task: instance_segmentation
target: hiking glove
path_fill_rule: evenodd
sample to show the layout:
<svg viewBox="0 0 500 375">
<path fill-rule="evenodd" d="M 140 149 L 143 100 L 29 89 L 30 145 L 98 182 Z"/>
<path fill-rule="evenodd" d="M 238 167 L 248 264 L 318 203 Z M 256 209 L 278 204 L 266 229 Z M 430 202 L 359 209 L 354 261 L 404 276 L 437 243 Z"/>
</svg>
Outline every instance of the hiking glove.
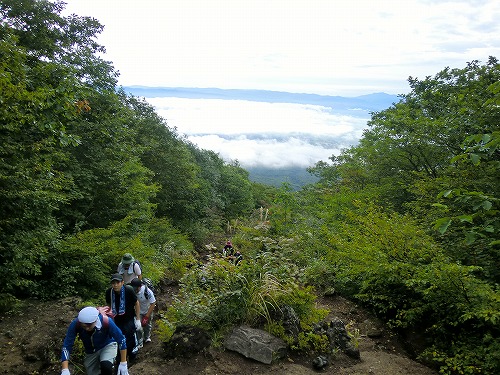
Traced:
<svg viewBox="0 0 500 375">
<path fill-rule="evenodd" d="M 69 369 L 62 369 L 61 374 L 62 375 L 70 375 L 70 373 Z"/>
<path fill-rule="evenodd" d="M 149 320 L 150 319 L 146 316 L 145 315 L 142 319 L 141 324 L 143 327 L 147 325 Z"/>
<path fill-rule="evenodd" d="M 141 324 L 140 320 L 135 320 L 135 326 L 136 330 L 141 330 L 142 327 Z"/>
<path fill-rule="evenodd" d="M 127 362 L 120 362 L 118 369 L 117 375 L 129 375 L 128 369 Z"/>
</svg>

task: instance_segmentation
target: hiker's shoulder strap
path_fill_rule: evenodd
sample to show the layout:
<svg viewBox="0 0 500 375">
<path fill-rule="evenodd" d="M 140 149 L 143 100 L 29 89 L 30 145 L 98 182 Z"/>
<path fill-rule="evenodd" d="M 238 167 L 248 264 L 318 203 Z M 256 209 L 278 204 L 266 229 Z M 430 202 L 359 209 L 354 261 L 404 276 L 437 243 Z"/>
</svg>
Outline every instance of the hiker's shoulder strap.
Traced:
<svg viewBox="0 0 500 375">
<path fill-rule="evenodd" d="M 104 328 L 108 328 L 109 324 L 109 316 L 105 314 L 103 316 L 101 313 L 102 319 L 102 324 Z"/>
<path fill-rule="evenodd" d="M 100 306 L 97 308 L 100 314 L 102 323 L 104 328 L 107 328 L 109 325 L 109 316 L 111 313 L 111 309 L 108 307 L 110 306 Z"/>
</svg>

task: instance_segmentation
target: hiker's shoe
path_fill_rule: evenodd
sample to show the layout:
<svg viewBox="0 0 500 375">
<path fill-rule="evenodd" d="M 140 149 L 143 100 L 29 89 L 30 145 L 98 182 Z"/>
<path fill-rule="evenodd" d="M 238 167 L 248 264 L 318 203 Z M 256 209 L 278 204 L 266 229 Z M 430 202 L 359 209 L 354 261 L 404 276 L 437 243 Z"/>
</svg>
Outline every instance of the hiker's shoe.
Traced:
<svg viewBox="0 0 500 375">
<path fill-rule="evenodd" d="M 147 338 L 145 341 L 146 343 L 150 343 L 151 342 L 151 338 Z"/>
</svg>

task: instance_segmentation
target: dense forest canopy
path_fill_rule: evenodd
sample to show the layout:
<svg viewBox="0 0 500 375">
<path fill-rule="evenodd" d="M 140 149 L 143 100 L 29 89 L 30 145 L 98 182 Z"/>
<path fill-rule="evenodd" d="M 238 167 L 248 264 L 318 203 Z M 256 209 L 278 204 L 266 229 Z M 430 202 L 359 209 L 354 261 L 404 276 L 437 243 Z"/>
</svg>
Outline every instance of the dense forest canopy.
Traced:
<svg viewBox="0 0 500 375">
<path fill-rule="evenodd" d="M 0 169 L 1 197 L 0 246 L 2 250 L 2 284 L 5 292 L 18 296 L 51 294 L 44 285 L 49 278 L 61 279 L 64 284 L 76 283 L 87 272 L 58 255 L 68 247 L 60 245 L 76 236 L 92 236 L 95 230 L 104 230 L 121 224 L 120 235 L 131 238 L 141 237 L 137 252 L 152 251 L 156 244 L 142 237 L 147 226 L 156 225 L 161 234 L 166 228 L 180 228 L 195 244 L 207 231 L 225 224 L 227 219 L 246 213 L 254 207 L 251 185 L 246 172 L 236 164 L 228 164 L 212 152 L 199 149 L 182 138 L 143 100 L 127 95 L 116 86 L 117 72 L 111 64 L 98 56 L 105 49 L 96 43 L 96 38 L 103 28 L 96 19 L 76 16 L 61 17 L 64 3 L 44 1 L 1 1 L 2 21 L 0 29 L 2 134 Z M 108 244 L 105 249 L 87 249 L 90 254 L 95 250 L 100 254 L 89 268 L 103 260 L 114 260 L 129 244 Z M 64 274 L 69 266 L 72 276 Z"/>
<path fill-rule="evenodd" d="M 420 358 L 438 367 L 443 374 L 492 374 L 500 371 L 500 293 L 499 182 L 500 174 L 500 65 L 494 56 L 486 62 L 472 61 L 462 68 L 445 68 L 432 77 L 409 78 L 411 92 L 385 110 L 373 114 L 359 143 L 309 168 L 317 181 L 296 192 L 288 183 L 278 188 L 249 182 L 248 173 L 235 162 L 227 163 L 212 151 L 202 150 L 182 137 L 144 100 L 127 94 L 117 86 L 118 71 L 101 57 L 105 49 L 95 41 L 103 26 L 95 19 L 77 16 L 61 17 L 64 2 L 41 0 L 0 0 L 0 225 L 0 257 L 1 311 L 26 298 L 52 299 L 72 294 L 96 302 L 122 254 L 129 251 L 141 260 L 149 276 L 156 282 L 165 278 L 180 282 L 180 299 L 170 308 L 162 329 L 166 341 L 175 325 L 187 322 L 205 328 L 215 336 L 229 324 L 265 322 L 270 332 L 284 334 L 270 313 L 287 304 L 310 323 L 322 314 L 314 310 L 314 293 L 336 292 L 365 305 L 403 335 L 416 330 L 426 333 Z M 213 259 L 203 267 L 194 267 L 209 240 L 229 236 L 245 256 L 241 266 L 235 267 L 220 259 Z M 301 349 L 315 343 L 304 339 Z"/>
</svg>

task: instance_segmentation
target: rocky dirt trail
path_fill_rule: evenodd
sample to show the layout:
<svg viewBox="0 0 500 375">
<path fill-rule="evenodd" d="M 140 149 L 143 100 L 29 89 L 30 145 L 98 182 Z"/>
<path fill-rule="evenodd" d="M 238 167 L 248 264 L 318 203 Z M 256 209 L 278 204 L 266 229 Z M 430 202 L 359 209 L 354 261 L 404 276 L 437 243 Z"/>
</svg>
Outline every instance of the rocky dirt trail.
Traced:
<svg viewBox="0 0 500 375">
<path fill-rule="evenodd" d="M 244 357 L 238 353 L 222 350 L 210 349 L 191 358 L 166 359 L 164 346 L 153 333 L 152 342 L 147 344 L 140 352 L 136 361 L 129 368 L 130 375 L 234 375 L 269 375 L 273 374 L 294 375 L 322 374 L 351 375 L 371 374 L 390 375 L 402 374 L 423 375 L 434 375 L 438 373 L 409 358 L 399 341 L 374 318 L 354 304 L 338 296 L 322 297 L 317 303 L 331 312 L 328 319 L 339 318 L 353 329 L 359 329 L 358 341 L 361 357 L 359 361 L 340 353 L 326 368 L 317 371 L 312 368 L 313 356 L 299 356 L 291 355 L 270 366 Z M 59 357 L 61 345 L 69 322 L 77 315 L 79 299 L 69 298 L 52 302 L 26 301 L 22 309 L 6 314 L 0 318 L 0 374 L 19 375 L 44 375 L 60 373 Z M 172 296 L 176 289 L 171 287 L 164 287 L 157 292 L 159 315 L 168 308 Z M 82 374 L 82 368 L 76 363 L 72 363 L 72 375 Z"/>
</svg>

